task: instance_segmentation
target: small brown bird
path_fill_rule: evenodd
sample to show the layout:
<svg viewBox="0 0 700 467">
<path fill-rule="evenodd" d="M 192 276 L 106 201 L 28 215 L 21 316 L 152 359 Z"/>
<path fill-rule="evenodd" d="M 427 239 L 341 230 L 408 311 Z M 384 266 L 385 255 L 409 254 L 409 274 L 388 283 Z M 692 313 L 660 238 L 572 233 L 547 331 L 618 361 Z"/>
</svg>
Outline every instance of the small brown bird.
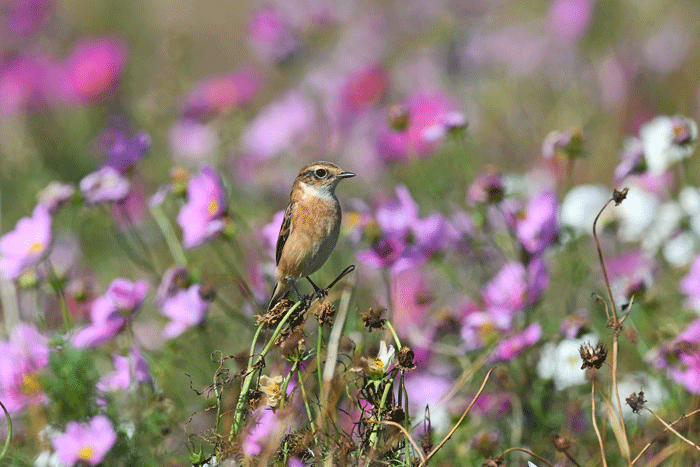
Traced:
<svg viewBox="0 0 700 467">
<path fill-rule="evenodd" d="M 268 311 L 292 289 L 301 298 L 295 284 L 301 277 L 306 277 L 317 293 L 319 289 L 309 277 L 325 263 L 337 242 L 341 221 L 341 206 L 335 194 L 336 185 L 343 179 L 353 177 L 354 173 L 344 171 L 335 164 L 323 161 L 319 161 L 302 168 L 294 182 L 278 238 L 276 249 L 276 284 L 268 307 Z"/>
</svg>

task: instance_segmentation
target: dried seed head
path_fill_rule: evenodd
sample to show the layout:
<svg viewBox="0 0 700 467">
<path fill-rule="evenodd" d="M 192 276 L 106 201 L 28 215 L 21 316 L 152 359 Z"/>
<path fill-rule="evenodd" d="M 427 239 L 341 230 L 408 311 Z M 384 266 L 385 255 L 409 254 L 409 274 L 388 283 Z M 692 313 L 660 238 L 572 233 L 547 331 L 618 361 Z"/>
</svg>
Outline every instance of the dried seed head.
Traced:
<svg viewBox="0 0 700 467">
<path fill-rule="evenodd" d="M 325 302 L 318 307 L 315 313 L 316 314 L 319 325 L 323 326 L 324 325 L 332 326 L 336 310 L 335 306 L 329 302 Z"/>
<path fill-rule="evenodd" d="M 613 194 L 613 199 L 615 203 L 616 206 L 619 206 L 624 199 L 626 199 L 627 194 L 629 190 L 627 187 L 621 190 L 614 189 Z"/>
<path fill-rule="evenodd" d="M 276 326 L 295 303 L 287 298 L 283 298 L 270 310 L 263 314 L 257 317 L 256 324 L 257 325 L 265 323 L 264 329 L 270 329 Z"/>
<path fill-rule="evenodd" d="M 626 399 L 627 404 L 631 407 L 634 413 L 639 413 L 644 406 L 647 401 L 644 398 L 644 392 L 640 390 L 639 394 L 633 393 Z"/>
<path fill-rule="evenodd" d="M 413 370 L 416 366 L 413 361 L 415 356 L 411 348 L 405 345 L 400 349 L 398 356 L 398 366 L 400 370 Z"/>
<path fill-rule="evenodd" d="M 384 325 L 387 319 L 383 319 L 379 316 L 386 310 L 384 308 L 376 310 L 371 308 L 368 312 L 362 313 L 362 317 L 364 326 L 368 328 L 369 332 L 373 330 L 379 330 L 384 329 Z"/>
<path fill-rule="evenodd" d="M 592 368 L 600 369 L 603 363 L 605 362 L 607 354 L 607 350 L 603 344 L 599 342 L 594 349 L 590 343 L 582 345 L 579 349 L 579 352 L 583 362 L 581 369 Z"/>
<path fill-rule="evenodd" d="M 482 467 L 500 467 L 504 465 L 504 461 L 502 457 L 500 457 L 493 459 L 494 458 L 487 459 L 483 464 L 482 462 Z"/>
<path fill-rule="evenodd" d="M 553 445 L 558 452 L 565 452 L 571 448 L 572 444 L 570 440 L 556 433 L 552 433 L 551 438 Z"/>
</svg>

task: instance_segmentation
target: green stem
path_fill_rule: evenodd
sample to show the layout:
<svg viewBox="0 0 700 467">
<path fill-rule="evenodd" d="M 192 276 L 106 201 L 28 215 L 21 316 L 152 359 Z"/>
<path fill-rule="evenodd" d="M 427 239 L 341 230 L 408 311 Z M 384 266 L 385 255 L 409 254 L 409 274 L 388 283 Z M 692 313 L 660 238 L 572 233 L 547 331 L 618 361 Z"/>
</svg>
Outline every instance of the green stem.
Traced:
<svg viewBox="0 0 700 467">
<path fill-rule="evenodd" d="M 8 429 L 5 443 L 0 453 L 0 461 L 4 458 L 9 448 L 10 443 L 13 431 L 12 420 L 9 413 L 4 405 L 0 401 L 0 408 L 1 406 L 8 424 Z"/>
<path fill-rule="evenodd" d="M 282 385 L 281 392 L 282 395 L 280 405 L 280 409 L 284 409 L 286 401 L 286 397 L 288 385 L 294 372 L 297 370 L 299 361 L 295 360 L 291 369 L 286 376 Z"/>
<path fill-rule="evenodd" d="M 391 324 L 389 320 L 388 319 L 385 323 L 389 329 L 394 339 L 397 346 L 397 353 L 402 347 L 402 346 L 399 338 L 394 328 Z"/>
<path fill-rule="evenodd" d="M 278 325 L 269 341 L 253 364 L 256 343 L 264 323 L 261 323 L 254 336 L 250 351 L 248 365 L 246 372 L 247 374 L 243 382 L 234 414 L 234 422 L 232 425 L 229 440 L 232 441 L 234 436 L 238 434 L 242 426 L 243 411 L 243 407 L 246 401 L 248 391 L 253 378 L 253 373 L 252 369 L 261 362 L 274 344 L 274 342 L 281 333 L 287 321 L 300 305 L 300 302 L 296 302 L 285 315 Z"/>
<path fill-rule="evenodd" d="M 177 264 L 186 265 L 187 263 L 187 259 L 175 232 L 171 224 L 162 209 L 158 204 L 157 206 L 151 206 L 150 209 L 151 214 L 156 222 L 164 237 L 170 251 Z"/>
<path fill-rule="evenodd" d="M 309 404 L 308 399 L 304 385 L 304 383 L 301 378 L 301 373 L 297 372 L 298 381 L 302 396 L 302 399 L 304 403 L 311 428 L 312 432 L 316 433 L 315 423 L 314 423 Z"/>
<path fill-rule="evenodd" d="M 53 290 L 57 294 L 59 301 L 59 308 L 60 308 L 64 326 L 66 333 L 72 329 L 72 321 L 65 296 L 65 294 L 60 280 L 51 262 L 47 259 L 49 279 L 49 283 Z"/>
</svg>

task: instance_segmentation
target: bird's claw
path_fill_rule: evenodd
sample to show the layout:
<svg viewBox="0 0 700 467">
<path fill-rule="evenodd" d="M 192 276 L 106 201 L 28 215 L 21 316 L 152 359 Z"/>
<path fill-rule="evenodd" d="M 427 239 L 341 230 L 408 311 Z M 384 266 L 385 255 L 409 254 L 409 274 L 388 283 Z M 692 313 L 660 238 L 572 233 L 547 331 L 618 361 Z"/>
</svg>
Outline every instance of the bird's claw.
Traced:
<svg viewBox="0 0 700 467">
<path fill-rule="evenodd" d="M 325 299 L 328 295 L 329 292 L 327 288 L 323 288 L 321 289 L 317 289 L 314 294 L 314 298 L 317 299 L 321 299 L 319 300 Z"/>
</svg>

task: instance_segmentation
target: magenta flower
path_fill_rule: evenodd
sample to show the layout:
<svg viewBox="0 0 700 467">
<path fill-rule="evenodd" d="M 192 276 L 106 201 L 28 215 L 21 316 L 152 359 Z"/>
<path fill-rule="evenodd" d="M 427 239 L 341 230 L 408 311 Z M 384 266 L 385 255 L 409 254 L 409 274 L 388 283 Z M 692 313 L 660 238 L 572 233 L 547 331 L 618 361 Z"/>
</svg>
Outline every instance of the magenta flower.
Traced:
<svg viewBox="0 0 700 467">
<path fill-rule="evenodd" d="M 346 81 L 340 91 L 340 110 L 341 116 L 351 117 L 375 106 L 385 97 L 389 83 L 389 77 L 385 68 L 378 65 L 370 65 L 355 71 L 348 76 Z"/>
<path fill-rule="evenodd" d="M 183 231 L 183 244 L 186 249 L 190 249 L 200 245 L 217 235 L 223 230 L 225 225 L 222 216 L 226 208 L 226 194 L 216 172 L 209 166 L 202 168 L 200 173 L 190 178 L 187 188 L 187 202 L 181 209 L 177 217 L 177 221 Z"/>
<path fill-rule="evenodd" d="M 21 322 L 12 331 L 9 341 L 0 342 L 0 399 L 10 413 L 16 413 L 28 406 L 44 404 L 49 401 L 41 387 L 39 376 L 39 372 L 49 364 L 49 354 L 48 339 L 39 332 L 34 325 Z"/>
<path fill-rule="evenodd" d="M 69 57 L 64 61 L 60 75 L 59 84 L 66 99 L 70 102 L 81 104 L 88 104 L 101 99 L 112 93 L 119 79 L 126 64 L 128 54 L 127 45 L 122 39 L 114 37 L 101 37 L 99 38 L 81 40 L 75 45 Z"/>
<path fill-rule="evenodd" d="M 492 360 L 497 361 L 508 361 L 515 358 L 527 348 L 538 342 L 542 335 L 542 330 L 539 323 L 533 323 L 520 333 L 500 341 L 496 347 L 492 356 Z"/>
<path fill-rule="evenodd" d="M 22 218 L 17 223 L 14 230 L 7 233 L 0 238 L 0 270 L 7 279 L 13 280 L 18 278 L 26 268 L 33 266 L 39 262 L 46 254 L 52 240 L 51 224 L 52 220 L 47 208 L 41 204 L 37 204 L 31 217 Z"/>
<path fill-rule="evenodd" d="M 686 306 L 700 312 L 700 255 L 696 256 L 691 265 L 690 271 L 679 281 L 679 290 L 687 296 L 686 302 Z"/>
<path fill-rule="evenodd" d="M 261 89 L 262 77 L 255 69 L 249 67 L 245 67 L 231 73 L 213 76 L 195 83 L 184 98 L 181 113 L 185 118 L 199 119 L 228 114 L 233 110 L 252 101 Z"/>
<path fill-rule="evenodd" d="M 436 147 L 436 143 L 448 130 L 449 121 L 446 117 L 456 109 L 456 105 L 446 95 L 435 92 L 427 92 L 419 91 L 410 96 L 405 104 L 408 114 L 408 125 L 404 131 L 391 130 L 387 126 L 380 130 L 377 143 L 379 156 L 385 161 L 400 160 L 407 160 L 412 153 L 421 157 L 430 155 Z"/>
<path fill-rule="evenodd" d="M 42 190 L 38 194 L 38 203 L 44 206 L 51 213 L 52 213 L 72 198 L 76 191 L 74 185 L 56 181 L 52 181 Z"/>
<path fill-rule="evenodd" d="M 210 162 L 215 153 L 219 144 L 219 137 L 218 132 L 214 125 L 189 118 L 182 118 L 177 121 L 170 127 L 169 136 L 169 144 L 174 157 L 183 164 L 189 166 L 198 166 Z"/>
<path fill-rule="evenodd" d="M 28 108 L 32 108 L 44 103 L 46 96 L 47 74 L 53 65 L 48 57 L 29 55 L 17 57 L 0 65 L 0 115 L 4 116 L 13 115 Z"/>
<path fill-rule="evenodd" d="M 206 318 L 210 302 L 201 297 L 200 292 L 201 287 L 200 284 L 195 284 L 184 290 L 180 290 L 165 300 L 161 307 L 161 313 L 172 320 L 165 327 L 163 331 L 163 336 L 169 339 L 175 338 L 190 328 L 201 324 Z"/>
<path fill-rule="evenodd" d="M 308 141 L 313 130 L 316 117 L 314 103 L 301 93 L 297 91 L 290 91 L 280 98 L 264 107 L 248 125 L 241 136 L 242 149 L 244 153 L 258 160 L 267 160 L 284 152 L 288 152 L 294 148 L 302 145 Z"/>
<path fill-rule="evenodd" d="M 501 269 L 492 280 L 485 285 L 482 291 L 482 297 L 487 308 L 498 314 L 502 314 L 511 315 L 523 308 L 525 304 L 527 291 L 526 270 L 522 264 L 517 262 L 510 262 L 501 268 Z"/>
<path fill-rule="evenodd" d="M 298 42 L 294 35 L 290 24 L 278 9 L 271 5 L 265 5 L 256 9 L 251 15 L 248 20 L 247 28 L 249 44 L 256 54 L 264 61 L 281 62 L 291 57 L 298 47 Z"/>
<path fill-rule="evenodd" d="M 139 311 L 148 290 L 148 283 L 144 280 L 134 283 L 126 279 L 118 278 L 113 281 L 104 295 L 99 297 L 93 302 L 90 314 L 92 323 L 78 330 L 72 338 L 73 345 L 77 347 L 91 347 L 96 346 L 116 336 Z"/>
<path fill-rule="evenodd" d="M 467 196 L 468 202 L 472 205 L 486 203 L 495 203 L 499 202 L 503 199 L 505 190 L 501 172 L 495 166 L 487 166 L 484 170 L 480 171 L 474 179 L 468 189 Z"/>
<path fill-rule="evenodd" d="M 687 326 L 685 330 L 678 335 L 672 342 L 664 345 L 655 353 L 655 362 L 657 367 L 666 370 L 670 378 L 681 384 L 689 391 L 694 394 L 700 394 L 700 359 L 698 355 L 697 349 L 700 344 L 700 319 L 696 319 Z"/>
<path fill-rule="evenodd" d="M 549 191 L 543 191 L 530 200 L 524 212 L 524 217 L 518 219 L 516 227 L 516 235 L 525 250 L 532 255 L 538 255 L 553 242 L 557 233 L 557 204 L 556 195 Z"/>
<path fill-rule="evenodd" d="M 104 392 L 115 391 L 126 391 L 132 389 L 139 383 L 150 382 L 151 378 L 149 366 L 138 349 L 132 347 L 127 356 L 117 355 L 113 355 L 113 365 L 115 371 L 102 377 L 96 385 L 97 389 Z"/>
<path fill-rule="evenodd" d="M 15 0 L 11 1 L 3 2 L 3 10 L 4 21 L 8 30 L 12 36 L 19 38 L 33 33 L 45 24 L 50 16 L 55 0 Z"/>
<path fill-rule="evenodd" d="M 411 337 L 412 331 L 421 330 L 426 323 L 427 315 L 435 298 L 424 274 L 419 269 L 415 268 L 391 275 L 391 291 L 393 308 L 392 313 L 392 323 L 402 336 Z"/>
<path fill-rule="evenodd" d="M 266 407 L 261 407 L 251 413 L 252 424 L 250 424 L 251 428 L 245 432 L 242 445 L 243 454 L 247 457 L 255 456 L 261 453 L 270 437 L 278 428 L 280 421 L 272 410 Z"/>
<path fill-rule="evenodd" d="M 285 210 L 279 210 L 273 216 L 271 222 L 267 224 L 261 229 L 260 233 L 265 251 L 267 251 L 270 258 L 275 258 L 276 250 L 276 246 L 280 229 L 284 218 Z"/>
<path fill-rule="evenodd" d="M 616 301 L 628 300 L 634 295 L 649 289 L 654 284 L 654 260 L 640 250 L 636 250 L 606 259 L 606 268 L 610 279 L 612 291 Z M 636 300 L 640 298 L 638 294 Z"/>
<path fill-rule="evenodd" d="M 132 138 L 124 137 L 115 139 L 109 151 L 107 164 L 105 165 L 112 167 L 122 173 L 132 166 L 146 154 L 150 148 L 151 144 L 151 138 L 146 132 L 139 132 Z"/>
<path fill-rule="evenodd" d="M 129 180 L 122 176 L 115 168 L 109 166 L 105 166 L 89 174 L 80 181 L 79 188 L 85 197 L 88 204 L 95 204 L 110 201 L 121 201 L 128 195 L 130 188 Z"/>
<path fill-rule="evenodd" d="M 64 433 L 54 436 L 51 440 L 52 445 L 58 456 L 59 461 L 64 465 L 70 467 L 80 463 L 85 463 L 93 466 L 100 463 L 116 442 L 117 436 L 109 418 L 104 415 L 97 415 L 86 424 L 73 421 L 68 422 Z"/>
<path fill-rule="evenodd" d="M 563 42 L 572 42 L 580 38 L 586 31 L 590 23 L 593 14 L 594 2 L 591 0 L 554 0 L 550 5 L 548 18 L 551 31 L 557 39 Z"/>
</svg>

